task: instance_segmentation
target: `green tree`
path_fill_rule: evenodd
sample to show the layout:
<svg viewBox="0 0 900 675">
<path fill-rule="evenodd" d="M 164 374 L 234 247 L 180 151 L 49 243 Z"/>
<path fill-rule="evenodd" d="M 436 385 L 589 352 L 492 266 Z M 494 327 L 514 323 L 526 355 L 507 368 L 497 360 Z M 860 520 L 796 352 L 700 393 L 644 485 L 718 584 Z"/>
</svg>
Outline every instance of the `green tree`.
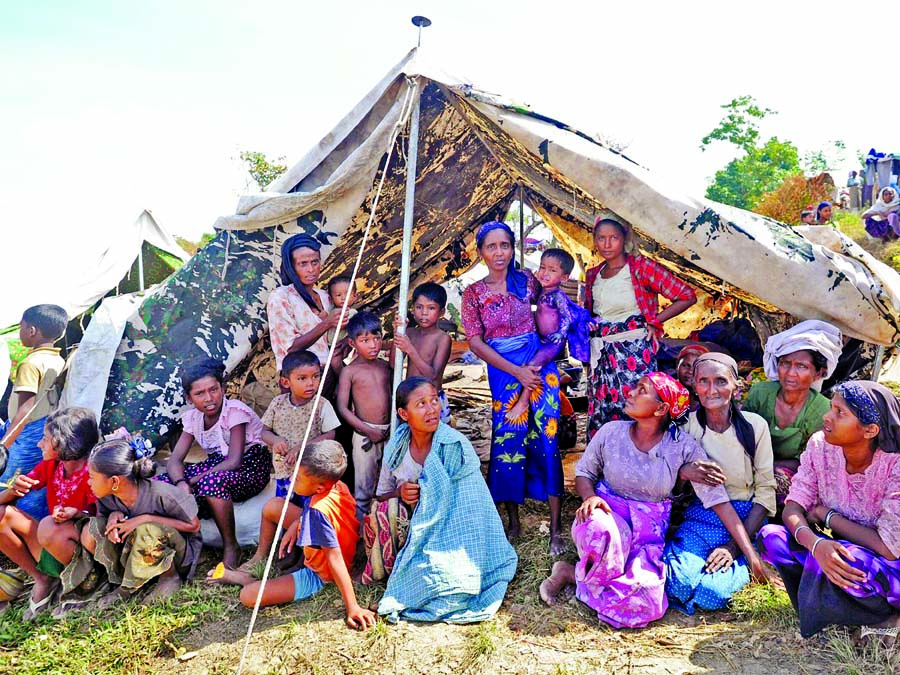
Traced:
<svg viewBox="0 0 900 675">
<path fill-rule="evenodd" d="M 738 148 L 740 155 L 716 173 L 706 192 L 707 198 L 744 209 L 752 209 L 763 195 L 778 188 L 786 177 L 801 172 L 797 148 L 789 141 L 781 141 L 775 136 L 761 143 L 758 121 L 776 112 L 770 109 L 760 107 L 751 96 L 741 96 L 722 106 L 726 113 L 716 128 L 701 140 L 701 150 L 716 141 L 730 143 Z"/>
<path fill-rule="evenodd" d="M 280 157 L 273 161 L 269 160 L 264 153 L 253 151 L 241 151 L 239 157 L 246 165 L 247 170 L 251 177 L 263 191 L 275 180 L 287 170 L 287 166 L 280 163 L 284 161 L 285 157 Z"/>
<path fill-rule="evenodd" d="M 726 204 L 749 210 L 755 206 L 763 194 L 777 189 L 787 177 L 799 173 L 798 149 L 787 141 L 783 142 L 773 136 L 761 148 L 752 148 L 743 156 L 731 161 L 724 169 L 716 172 L 714 180 L 707 190 L 706 194 L 707 198 Z"/>
<path fill-rule="evenodd" d="M 759 136 L 758 121 L 777 112 L 767 108 L 760 108 L 753 97 L 746 95 L 734 99 L 727 104 L 720 106 L 727 112 L 715 129 L 701 139 L 701 150 L 705 150 L 713 141 L 721 141 L 733 144 L 747 152 L 758 147 Z"/>
</svg>

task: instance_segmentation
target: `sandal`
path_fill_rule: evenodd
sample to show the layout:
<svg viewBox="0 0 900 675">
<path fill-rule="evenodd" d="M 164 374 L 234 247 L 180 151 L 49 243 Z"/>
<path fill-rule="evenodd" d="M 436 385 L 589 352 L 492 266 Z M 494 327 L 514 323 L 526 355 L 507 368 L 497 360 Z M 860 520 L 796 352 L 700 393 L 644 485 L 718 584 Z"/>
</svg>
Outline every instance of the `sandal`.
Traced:
<svg viewBox="0 0 900 675">
<path fill-rule="evenodd" d="M 47 611 L 59 587 L 60 582 L 57 580 L 51 584 L 47 594 L 44 598 L 38 601 L 34 601 L 33 597 L 29 596 L 28 605 L 28 609 L 22 614 L 22 621 L 27 622 L 31 621 L 38 615 Z"/>
<path fill-rule="evenodd" d="M 900 633 L 900 626 L 895 626 L 883 628 L 879 628 L 868 626 L 862 626 L 860 633 L 860 638 L 864 638 L 868 636 L 885 637 L 897 638 Z"/>
</svg>

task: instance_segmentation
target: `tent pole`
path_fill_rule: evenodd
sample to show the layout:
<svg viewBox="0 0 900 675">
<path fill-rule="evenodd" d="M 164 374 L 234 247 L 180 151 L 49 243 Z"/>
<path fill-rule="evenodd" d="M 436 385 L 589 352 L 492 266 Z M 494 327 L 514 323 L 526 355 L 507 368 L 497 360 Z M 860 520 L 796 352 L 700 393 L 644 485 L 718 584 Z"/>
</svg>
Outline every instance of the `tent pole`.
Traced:
<svg viewBox="0 0 900 675">
<path fill-rule="evenodd" d="M 144 275 L 143 252 L 143 241 L 141 247 L 139 251 L 137 262 L 138 262 L 138 271 L 139 291 L 143 292 L 145 289 Z"/>
<path fill-rule="evenodd" d="M 879 345 L 877 349 L 875 359 L 873 365 L 872 381 L 876 382 L 878 381 L 883 364 L 885 349 L 884 345 Z"/>
<path fill-rule="evenodd" d="M 520 265 L 523 270 L 525 267 L 525 260 L 524 256 L 525 242 L 524 219 L 524 191 L 521 182 L 518 187 L 519 215 L 519 249 Z"/>
<path fill-rule="evenodd" d="M 405 325 L 408 309 L 409 282 L 411 259 L 411 251 L 418 145 L 420 109 L 419 85 L 417 80 L 410 84 L 416 88 L 410 120 L 409 145 L 407 153 L 407 173 L 402 244 L 401 269 L 398 303 L 398 317 L 402 322 L 396 331 L 400 334 L 406 334 Z M 403 368 L 404 352 L 395 349 L 392 396 L 391 435 L 395 432 L 397 424 L 396 405 L 396 390 L 403 379 Z"/>
</svg>

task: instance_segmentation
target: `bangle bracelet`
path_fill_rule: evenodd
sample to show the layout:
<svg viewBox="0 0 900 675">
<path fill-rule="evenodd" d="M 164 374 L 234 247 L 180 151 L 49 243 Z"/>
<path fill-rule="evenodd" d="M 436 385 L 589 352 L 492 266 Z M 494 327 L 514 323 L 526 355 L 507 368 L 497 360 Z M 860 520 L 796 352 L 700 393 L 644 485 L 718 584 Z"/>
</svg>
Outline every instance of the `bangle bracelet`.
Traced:
<svg viewBox="0 0 900 675">
<path fill-rule="evenodd" d="M 183 478 L 178 479 L 175 481 L 174 481 L 173 485 L 176 486 L 183 482 L 187 482 L 187 479 Z"/>
<path fill-rule="evenodd" d="M 824 524 L 827 529 L 831 529 L 831 520 L 835 515 L 839 515 L 835 509 L 829 509 L 824 520 Z"/>
<path fill-rule="evenodd" d="M 825 540 L 825 538 L 823 537 L 817 537 L 816 540 L 810 549 L 810 554 L 814 557 L 815 552 L 816 548 L 821 542 Z"/>
<path fill-rule="evenodd" d="M 803 530 L 808 530 L 813 532 L 811 527 L 807 525 L 803 525 L 794 530 L 793 536 L 796 542 L 800 545 L 799 538 L 799 533 Z"/>
</svg>

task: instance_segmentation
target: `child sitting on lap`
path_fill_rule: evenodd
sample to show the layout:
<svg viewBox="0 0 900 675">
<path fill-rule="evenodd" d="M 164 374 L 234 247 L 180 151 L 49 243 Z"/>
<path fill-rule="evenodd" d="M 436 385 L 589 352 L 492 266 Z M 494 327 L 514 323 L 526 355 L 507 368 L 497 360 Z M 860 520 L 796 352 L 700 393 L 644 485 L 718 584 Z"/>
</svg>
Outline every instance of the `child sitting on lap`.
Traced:
<svg viewBox="0 0 900 675">
<path fill-rule="evenodd" d="M 377 486 L 384 444 L 389 434 L 391 405 L 392 368 L 383 360 L 378 358 L 382 345 L 382 332 L 380 319 L 372 313 L 363 311 L 355 315 L 346 325 L 351 346 L 357 351 L 357 358 L 342 370 L 339 379 L 337 401 L 339 414 L 355 430 L 352 441 L 355 482 L 354 494 L 359 511 L 358 518 L 368 513 Z"/>
<path fill-rule="evenodd" d="M 318 390 L 322 374 L 321 366 L 316 355 L 309 351 L 290 352 L 283 361 L 280 378 L 282 387 L 288 388 L 290 392 L 274 397 L 261 420 L 263 427 L 262 439 L 272 451 L 277 497 L 287 497 L 292 472 L 312 417 L 308 443 L 324 440 L 333 440 L 340 422 L 330 402 L 324 398 L 320 398 L 318 407 L 311 405 Z"/>
<path fill-rule="evenodd" d="M 344 316 L 347 321 L 354 316 L 358 311 L 352 306 L 357 303 L 358 299 L 355 289 L 351 289 L 350 284 L 350 277 L 343 275 L 338 275 L 329 280 L 327 288 L 330 299 L 334 308 L 339 312 L 343 306 L 349 292 L 350 295 L 347 311 Z M 331 328 L 326 334 L 329 346 L 334 338 L 337 332 L 338 334 L 338 340 L 343 340 L 347 334 L 346 329 L 341 329 L 338 333 L 338 328 Z"/>
<path fill-rule="evenodd" d="M 537 303 L 535 318 L 538 333 L 541 339 L 541 346 L 527 365 L 541 368 L 557 358 L 567 341 L 571 356 L 585 363 L 590 361 L 589 326 L 592 322 L 588 312 L 570 300 L 560 286 L 569 276 L 574 268 L 574 258 L 562 249 L 552 248 L 544 251 L 541 257 L 539 270 L 535 276 L 542 285 L 542 290 Z M 507 413 L 507 419 L 513 421 L 527 416 L 530 390 L 525 389 L 517 402 Z"/>
<path fill-rule="evenodd" d="M 451 337 L 438 327 L 438 322 L 443 316 L 446 307 L 447 297 L 446 289 L 434 282 L 426 282 L 416 287 L 412 294 L 413 316 L 417 325 L 407 329 L 405 335 L 395 331 L 402 325 L 400 316 L 395 323 L 394 346 L 408 356 L 406 377 L 422 376 L 432 381 L 436 386 L 441 404 L 441 421 L 449 425 L 451 415 L 446 395 L 442 388 L 442 378 L 451 354 L 452 342 Z"/>
<path fill-rule="evenodd" d="M 304 548 L 304 566 L 294 573 L 267 580 L 259 605 L 265 606 L 306 599 L 318 592 L 327 582 L 334 581 L 342 596 L 346 610 L 346 622 L 349 627 L 364 630 L 374 625 L 376 615 L 358 605 L 348 570 L 359 538 L 359 523 L 356 517 L 356 504 L 347 487 L 339 480 L 347 466 L 346 453 L 337 441 L 325 440 L 308 446 L 302 456 L 286 521 L 291 523 L 282 539 L 279 553 L 283 556 L 296 545 Z M 208 573 L 208 581 L 241 585 L 240 601 L 247 607 L 254 607 L 262 584 L 245 570 L 228 570 L 220 566 Z M 276 497 L 267 506 L 273 502 L 284 503 Z"/>
<path fill-rule="evenodd" d="M 155 463 L 146 455 L 143 444 L 115 438 L 101 443 L 92 450 L 88 460 L 90 486 L 97 499 L 97 517 L 78 521 L 74 540 L 67 541 L 68 555 L 53 553 L 65 567 L 62 574 L 64 596 L 77 589 L 88 590 L 96 586 L 96 569 L 104 569 L 109 584 L 118 587 L 98 602 L 101 607 L 106 607 L 133 594 L 151 580 L 158 578 L 157 586 L 147 600 L 167 599 L 175 593 L 184 579 L 192 576 L 202 545 L 196 500 L 185 491 L 160 481 L 150 480 L 156 469 Z M 57 617 L 83 606 L 84 600 L 74 599 L 64 603 L 53 615 Z"/>
<path fill-rule="evenodd" d="M 262 491 L 270 481 L 271 461 L 270 453 L 262 441 L 263 427 L 259 417 L 243 402 L 225 398 L 223 387 L 225 366 L 215 359 L 205 359 L 184 368 L 181 379 L 186 396 L 193 405 L 182 417 L 183 431 L 173 450 L 167 465 L 168 472 L 157 477 L 196 497 L 201 518 L 213 518 L 223 540 L 223 563 L 230 568 L 237 567 L 240 551 L 236 537 L 233 503 L 246 501 Z M 184 460 L 195 440 L 208 454 L 207 460 L 194 464 L 185 464 Z"/>
<path fill-rule="evenodd" d="M 0 551 L 34 578 L 34 586 L 23 619 L 27 621 L 47 609 L 57 584 L 61 566 L 45 548 L 52 548 L 54 542 L 41 542 L 41 535 L 54 531 L 56 541 L 68 534 L 70 538 L 76 533 L 72 520 L 79 516 L 94 513 L 96 500 L 88 481 L 87 455 L 100 438 L 96 418 L 90 410 L 73 407 L 52 412 L 46 419 L 43 436 L 38 444 L 43 453 L 43 460 L 27 474 L 18 475 L 11 487 L 0 493 Z M 48 524 L 41 523 L 15 506 L 13 502 L 33 491 L 47 487 L 47 502 L 51 515 L 44 519 Z"/>
</svg>

